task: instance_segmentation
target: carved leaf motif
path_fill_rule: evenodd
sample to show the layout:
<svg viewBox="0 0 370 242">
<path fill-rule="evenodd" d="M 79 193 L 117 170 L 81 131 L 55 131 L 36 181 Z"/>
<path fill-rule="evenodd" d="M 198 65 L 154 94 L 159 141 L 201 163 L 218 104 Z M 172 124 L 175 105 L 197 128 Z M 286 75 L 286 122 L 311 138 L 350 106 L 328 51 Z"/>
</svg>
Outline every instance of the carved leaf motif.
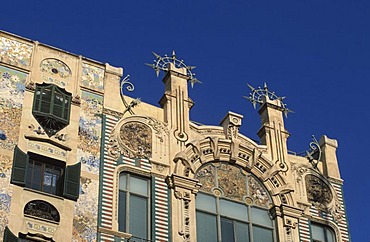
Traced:
<svg viewBox="0 0 370 242">
<path fill-rule="evenodd" d="M 152 133 L 150 128 L 146 125 L 139 122 L 130 122 L 125 124 L 121 127 L 119 136 L 121 141 L 123 155 L 132 158 L 150 158 L 152 153 Z"/>
<path fill-rule="evenodd" d="M 331 194 L 330 188 L 326 183 L 319 178 L 313 175 L 309 174 L 305 177 L 308 201 L 316 204 L 323 208 L 324 208 L 332 201 L 333 197 L 332 192 Z"/>
</svg>

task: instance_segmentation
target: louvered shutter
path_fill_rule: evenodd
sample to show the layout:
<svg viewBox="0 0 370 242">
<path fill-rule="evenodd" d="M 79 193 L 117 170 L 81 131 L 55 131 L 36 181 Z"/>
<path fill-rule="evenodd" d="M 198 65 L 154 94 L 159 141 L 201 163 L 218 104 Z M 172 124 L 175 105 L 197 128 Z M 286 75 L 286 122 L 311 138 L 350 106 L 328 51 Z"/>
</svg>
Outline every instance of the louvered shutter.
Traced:
<svg viewBox="0 0 370 242">
<path fill-rule="evenodd" d="M 28 155 L 21 150 L 20 150 L 17 145 L 14 150 L 13 163 L 11 178 L 11 183 L 22 186 L 25 186 L 27 165 L 29 159 Z"/>
<path fill-rule="evenodd" d="M 4 230 L 3 241 L 6 242 L 17 242 L 19 241 L 17 237 L 13 234 L 7 226 L 6 226 Z"/>
<path fill-rule="evenodd" d="M 80 186 L 81 163 L 77 163 L 77 164 L 69 166 L 67 166 L 65 170 L 64 187 L 63 196 L 66 198 L 71 199 L 76 201 L 77 200 L 79 196 Z"/>
</svg>

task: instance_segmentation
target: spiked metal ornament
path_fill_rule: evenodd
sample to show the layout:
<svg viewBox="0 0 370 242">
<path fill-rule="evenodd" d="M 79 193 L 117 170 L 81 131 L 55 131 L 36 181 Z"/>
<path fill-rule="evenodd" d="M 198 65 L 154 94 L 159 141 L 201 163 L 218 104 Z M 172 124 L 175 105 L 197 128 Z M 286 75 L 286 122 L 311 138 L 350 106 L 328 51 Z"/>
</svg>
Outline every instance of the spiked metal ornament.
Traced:
<svg viewBox="0 0 370 242">
<path fill-rule="evenodd" d="M 190 83 L 192 88 L 193 88 L 195 83 L 203 83 L 196 78 L 195 79 L 195 75 L 196 74 L 191 71 L 197 67 L 195 66 L 188 66 L 185 64 L 183 60 L 176 59 L 176 55 L 174 50 L 171 57 L 166 55 L 162 57 L 154 52 L 152 52 L 156 59 L 154 60 L 154 64 L 147 64 L 146 62 L 146 65 L 154 69 L 158 78 L 160 71 L 168 72 L 169 63 L 171 63 L 177 68 L 185 68 L 187 71 L 188 80 Z"/>
<path fill-rule="evenodd" d="M 247 84 L 250 89 L 251 89 L 251 94 L 250 92 L 249 97 L 245 96 L 243 96 L 251 102 L 252 102 L 254 108 L 256 109 L 256 104 L 263 104 L 263 100 L 262 97 L 267 97 L 271 100 L 279 100 L 281 104 L 282 111 L 284 112 L 285 117 L 287 117 L 287 115 L 289 112 L 293 112 L 293 111 L 288 109 L 286 104 L 282 101 L 287 97 L 280 97 L 275 94 L 275 92 L 273 92 L 269 91 L 266 83 L 264 83 L 264 87 L 263 88 L 259 87 L 257 89 L 252 87 L 251 85 Z"/>
</svg>

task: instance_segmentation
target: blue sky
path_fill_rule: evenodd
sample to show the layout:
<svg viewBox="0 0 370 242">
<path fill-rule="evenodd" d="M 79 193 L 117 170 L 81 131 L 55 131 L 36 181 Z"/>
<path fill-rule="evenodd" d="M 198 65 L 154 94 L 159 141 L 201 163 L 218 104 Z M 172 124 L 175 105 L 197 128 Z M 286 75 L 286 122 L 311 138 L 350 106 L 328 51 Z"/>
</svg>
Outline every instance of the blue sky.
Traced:
<svg viewBox="0 0 370 242">
<path fill-rule="evenodd" d="M 197 66 L 194 72 L 203 83 L 190 90 L 190 96 L 195 103 L 191 113 L 191 119 L 204 124 L 218 124 L 228 110 L 244 115 L 242 132 L 256 140 L 260 123 L 259 115 L 244 97 L 249 95 L 248 83 L 256 87 L 266 82 L 271 90 L 282 96 L 286 96 L 285 101 L 294 112 L 286 120 L 286 127 L 291 134 L 288 146 L 290 150 L 298 152 L 306 150 L 313 134 L 318 138 L 324 134 L 339 141 L 339 148 L 337 153 L 342 175 L 352 241 L 357 242 L 370 241 L 370 211 L 364 207 L 370 199 L 368 174 L 370 159 L 365 151 L 369 149 L 370 121 L 369 105 L 370 57 L 370 2 L 365 0 L 289 1 L 212 1 L 208 0 L 196 1 L 166 1 L 162 0 L 152 1 L 137 0 L 131 1 L 68 1 L 21 0 L 1 2 L 0 29 L 116 66 L 122 66 L 135 85 L 135 91 L 130 95 L 156 105 L 163 94 L 164 87 L 160 78 L 156 78 L 154 71 L 143 64 L 153 62 L 152 50 L 162 55 L 176 51 L 177 56 L 188 64 Z"/>
</svg>

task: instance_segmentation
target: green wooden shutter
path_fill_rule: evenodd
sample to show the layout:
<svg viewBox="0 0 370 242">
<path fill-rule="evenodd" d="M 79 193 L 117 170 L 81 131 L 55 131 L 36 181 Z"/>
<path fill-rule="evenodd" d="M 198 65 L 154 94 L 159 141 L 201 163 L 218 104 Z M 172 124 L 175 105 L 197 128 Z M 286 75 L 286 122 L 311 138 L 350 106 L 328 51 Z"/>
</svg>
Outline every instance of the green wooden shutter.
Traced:
<svg viewBox="0 0 370 242">
<path fill-rule="evenodd" d="M 18 238 L 13 234 L 7 226 L 6 226 L 4 230 L 3 241 L 6 242 L 18 242 Z"/>
<path fill-rule="evenodd" d="M 29 159 L 28 155 L 21 150 L 20 150 L 17 145 L 14 150 L 13 164 L 11 178 L 11 183 L 18 185 L 25 186 L 27 165 Z"/>
<path fill-rule="evenodd" d="M 80 186 L 81 163 L 77 163 L 77 164 L 69 166 L 66 167 L 65 172 L 64 187 L 63 196 L 69 199 L 75 200 L 76 201 L 77 200 L 79 196 Z"/>
</svg>

